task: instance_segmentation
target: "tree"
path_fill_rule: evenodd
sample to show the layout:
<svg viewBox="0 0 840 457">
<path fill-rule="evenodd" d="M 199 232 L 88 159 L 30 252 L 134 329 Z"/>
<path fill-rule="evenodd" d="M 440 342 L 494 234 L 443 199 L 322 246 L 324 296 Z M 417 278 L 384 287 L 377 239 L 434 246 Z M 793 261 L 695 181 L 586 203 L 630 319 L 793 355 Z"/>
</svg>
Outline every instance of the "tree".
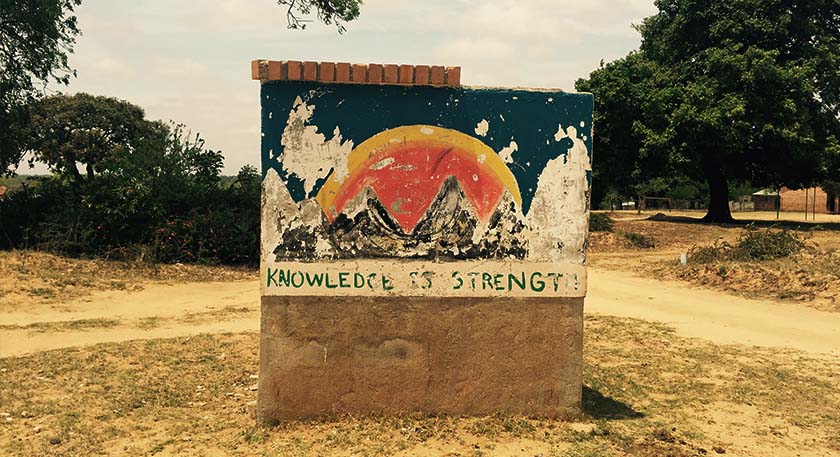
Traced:
<svg viewBox="0 0 840 457">
<path fill-rule="evenodd" d="M 347 30 L 342 23 L 347 22 L 357 19 L 360 13 L 360 7 L 363 0 L 278 0 L 278 4 L 283 5 L 287 7 L 287 24 L 290 29 L 306 29 L 306 24 L 310 20 L 300 19 L 300 15 L 307 16 L 311 14 L 313 10 L 316 12 L 317 19 L 327 25 L 335 24 L 340 34 Z"/>
<path fill-rule="evenodd" d="M 833 0 L 656 0 L 659 13 L 644 20 L 639 28 L 643 39 L 641 53 L 656 64 L 675 90 L 670 98 L 675 103 L 663 128 L 653 128 L 646 133 L 646 148 L 661 148 L 660 154 L 680 162 L 689 176 L 704 176 L 709 184 L 710 204 L 705 220 L 717 222 L 731 222 L 728 181 L 747 181 L 755 185 L 778 187 L 785 185 L 792 188 L 814 184 L 826 171 L 826 158 L 840 137 L 840 2 Z"/>
<path fill-rule="evenodd" d="M 594 138 L 594 149 L 597 155 L 593 165 L 593 202 L 601 202 L 608 193 L 641 199 L 646 195 L 660 191 L 667 187 L 668 179 L 677 175 L 672 168 L 672 161 L 666 156 L 657 155 L 663 148 L 650 148 L 646 143 L 651 137 L 648 133 L 654 128 L 663 128 L 666 124 L 666 111 L 670 105 L 661 98 L 668 94 L 668 84 L 659 77 L 660 73 L 657 64 L 647 59 L 642 52 L 633 52 L 626 57 L 602 66 L 593 72 L 588 79 L 579 79 L 575 86 L 578 91 L 593 93 L 595 102 L 594 123 L 598 131 Z"/>
<path fill-rule="evenodd" d="M 31 110 L 31 129 L 27 147 L 34 152 L 34 158 L 44 162 L 55 172 L 80 182 L 83 178 L 77 164 L 84 166 L 87 178 L 92 179 L 94 175 L 103 171 L 120 156 L 133 153 L 141 142 L 147 141 L 151 138 L 165 138 L 168 132 L 160 123 L 147 121 L 143 109 L 128 102 L 112 98 L 79 93 L 75 95 L 58 95 L 45 98 L 34 103 Z"/>
<path fill-rule="evenodd" d="M 74 8 L 81 4 L 81 0 L 0 0 L 0 127 L 0 170 L 0 174 L 11 174 L 21 159 L 24 151 L 24 139 L 29 119 L 28 104 L 43 95 L 45 85 L 50 82 L 67 84 L 74 73 L 68 65 L 68 54 L 72 53 L 75 37 L 80 33 L 74 13 Z"/>
</svg>

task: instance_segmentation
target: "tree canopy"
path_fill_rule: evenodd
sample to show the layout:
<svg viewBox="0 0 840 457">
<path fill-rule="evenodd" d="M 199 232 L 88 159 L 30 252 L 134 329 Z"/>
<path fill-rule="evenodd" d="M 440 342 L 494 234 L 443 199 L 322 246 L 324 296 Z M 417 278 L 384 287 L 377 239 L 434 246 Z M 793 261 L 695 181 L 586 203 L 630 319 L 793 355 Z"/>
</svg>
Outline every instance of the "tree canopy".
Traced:
<svg viewBox="0 0 840 457">
<path fill-rule="evenodd" d="M 81 0 L 0 0 L 0 123 L 3 127 L 0 131 L 0 174 L 10 173 L 16 167 L 22 157 L 29 113 L 27 107 L 29 102 L 42 96 L 45 85 L 50 82 L 67 84 L 74 73 L 68 65 L 68 55 L 72 52 L 76 36 L 80 33 L 74 13 L 74 8 L 81 4 Z"/>
<path fill-rule="evenodd" d="M 598 115 L 622 126 L 599 130 L 600 135 L 629 134 L 632 146 L 640 145 L 634 157 L 635 163 L 652 156 L 668 162 L 671 172 L 708 180 L 710 204 L 707 221 L 730 221 L 728 183 L 745 181 L 757 186 L 799 187 L 830 179 L 829 168 L 840 152 L 840 2 L 833 0 L 656 0 L 659 13 L 644 20 L 638 28 L 643 38 L 641 50 L 616 64 L 595 71 L 589 79 L 581 81 L 578 87 L 623 104 L 620 97 L 613 93 L 616 86 L 644 87 L 649 91 L 631 100 L 638 104 L 640 112 L 628 113 L 636 108 L 601 105 Z M 626 72 L 627 62 L 647 61 L 657 69 L 646 83 L 632 78 L 649 76 Z M 600 151 L 611 156 L 613 151 Z"/>
<path fill-rule="evenodd" d="M 54 172 L 80 181 L 83 177 L 76 164 L 83 165 L 89 179 L 118 160 L 119 156 L 134 153 L 142 143 L 166 137 L 167 131 L 160 123 L 146 120 L 143 109 L 128 102 L 108 97 L 80 93 L 73 95 L 58 95 L 45 98 L 33 103 L 31 110 L 31 124 L 27 148 L 34 152 L 34 158 L 46 163 Z"/>
</svg>

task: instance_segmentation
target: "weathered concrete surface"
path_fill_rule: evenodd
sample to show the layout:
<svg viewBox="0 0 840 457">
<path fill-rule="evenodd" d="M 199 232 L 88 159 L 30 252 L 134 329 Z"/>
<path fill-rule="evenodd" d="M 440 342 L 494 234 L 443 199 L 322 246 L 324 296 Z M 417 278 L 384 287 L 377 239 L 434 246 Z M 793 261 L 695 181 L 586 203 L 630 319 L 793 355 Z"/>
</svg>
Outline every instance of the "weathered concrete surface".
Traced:
<svg viewBox="0 0 840 457">
<path fill-rule="evenodd" d="M 417 411 L 455 414 L 478 415 L 500 411 L 557 418 L 578 411 L 581 402 L 583 298 L 537 299 L 491 299 L 283 297 L 262 297 L 262 309 L 258 417 L 266 422 L 329 416 L 345 413 L 363 414 Z"/>
</svg>

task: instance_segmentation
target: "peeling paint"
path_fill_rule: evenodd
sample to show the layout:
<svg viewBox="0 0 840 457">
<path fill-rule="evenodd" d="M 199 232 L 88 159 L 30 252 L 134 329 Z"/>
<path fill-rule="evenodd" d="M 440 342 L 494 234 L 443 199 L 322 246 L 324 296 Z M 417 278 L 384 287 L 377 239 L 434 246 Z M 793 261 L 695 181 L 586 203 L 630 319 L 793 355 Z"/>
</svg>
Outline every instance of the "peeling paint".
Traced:
<svg viewBox="0 0 840 457">
<path fill-rule="evenodd" d="M 501 159 L 506 163 L 514 163 L 512 156 L 518 149 L 518 145 L 515 141 L 511 141 L 509 145 L 498 152 Z"/>
<path fill-rule="evenodd" d="M 489 122 L 485 119 L 478 123 L 475 129 L 475 133 L 479 136 L 484 137 L 486 136 L 489 130 Z"/>
<path fill-rule="evenodd" d="M 307 193 L 311 193 L 314 189 L 317 180 L 325 178 L 328 171 L 333 170 L 338 179 L 343 179 L 348 175 L 346 157 L 353 148 L 353 141 L 342 141 L 340 129 L 336 126 L 331 140 L 327 141 L 324 135 L 318 131 L 317 126 L 309 125 L 309 121 L 315 110 L 315 106 L 310 106 L 298 96 L 289 114 L 287 124 L 282 136 L 283 152 L 279 158 L 289 172 L 297 176 L 302 182 Z"/>
<path fill-rule="evenodd" d="M 573 140 L 573 146 L 565 156 L 553 159 L 549 162 L 538 183 L 531 211 L 528 216 L 528 222 L 532 235 L 532 252 L 536 260 L 554 262 L 568 260 L 583 263 L 585 259 L 584 246 L 588 229 L 588 217 L 579 217 L 588 213 L 588 198 L 589 186 L 586 173 L 591 172 L 589 153 L 583 140 L 579 138 L 575 126 L 568 126 L 564 132 L 561 125 L 556 138 L 558 142 L 565 138 Z"/>
<path fill-rule="evenodd" d="M 263 104 L 263 146 L 264 174 L 262 205 L 262 289 L 264 295 L 487 296 L 584 296 L 586 287 L 584 246 L 587 235 L 591 136 L 591 96 L 558 93 L 462 89 L 451 93 L 431 88 L 321 86 L 309 83 L 285 86 L 263 85 L 263 90 L 276 95 Z M 446 108 L 463 97 L 463 105 Z"/>
</svg>

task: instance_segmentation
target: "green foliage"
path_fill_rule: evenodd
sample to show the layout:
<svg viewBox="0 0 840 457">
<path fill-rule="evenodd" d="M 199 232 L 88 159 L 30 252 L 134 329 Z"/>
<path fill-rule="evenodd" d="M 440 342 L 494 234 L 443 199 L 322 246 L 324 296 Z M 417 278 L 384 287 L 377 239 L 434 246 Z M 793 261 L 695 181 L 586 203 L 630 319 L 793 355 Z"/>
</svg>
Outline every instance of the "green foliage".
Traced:
<svg viewBox="0 0 840 457">
<path fill-rule="evenodd" d="M 599 209 L 604 210 L 611 210 L 619 209 L 622 202 L 621 195 L 613 189 L 609 189 L 604 195 L 599 206 Z"/>
<path fill-rule="evenodd" d="M 686 178 L 681 178 L 673 181 L 665 195 L 675 201 L 694 201 L 703 200 L 708 198 L 708 186 L 703 182 Z"/>
<path fill-rule="evenodd" d="M 668 175 L 666 168 L 668 162 L 644 151 L 646 124 L 654 121 L 649 115 L 657 110 L 656 101 L 652 97 L 659 72 L 657 66 L 641 53 L 632 53 L 626 57 L 605 65 L 593 72 L 588 79 L 581 79 L 576 82 L 576 90 L 593 93 L 595 102 L 594 121 L 598 131 L 593 140 L 597 158 L 593 163 L 593 201 L 603 201 L 606 193 L 611 190 L 620 195 L 638 196 L 637 185 L 652 178 Z"/>
<path fill-rule="evenodd" d="M 70 256 L 102 256 L 112 258 L 142 258 L 149 261 L 253 264 L 258 261 L 259 229 L 260 174 L 252 167 L 245 167 L 229 185 L 221 186 L 222 153 L 207 149 L 200 136 L 189 133 L 180 125 L 167 126 L 146 121 L 140 116 L 135 123 L 154 126 L 157 134 L 138 138 L 128 148 L 116 142 L 90 162 L 96 172 L 81 178 L 71 172 L 36 179 L 17 189 L 0 202 L 0 248 L 33 247 Z M 75 154 L 70 145 L 64 154 Z M 132 113 L 136 107 L 126 107 Z"/>
<path fill-rule="evenodd" d="M 80 33 L 74 13 L 74 8 L 81 4 L 81 0 L 30 0 L 24 1 L 0 0 L 0 127 L 0 174 L 11 173 L 19 162 L 25 149 L 24 141 L 29 119 L 28 104 L 42 95 L 46 83 L 54 81 L 66 85 L 73 73 L 68 64 L 68 56 L 72 51 L 76 36 Z"/>
<path fill-rule="evenodd" d="M 35 154 L 35 158 L 45 163 L 56 173 L 79 181 L 83 178 L 77 167 L 78 162 L 85 167 L 88 180 L 95 175 L 122 166 L 126 157 L 142 154 L 139 148 L 147 147 L 149 143 L 162 141 L 168 130 L 158 122 L 147 121 L 141 108 L 124 101 L 113 98 L 80 93 L 75 95 L 56 95 L 38 101 L 32 105 L 29 147 Z"/>
<path fill-rule="evenodd" d="M 711 246 L 692 247 L 688 254 L 689 261 L 693 263 L 713 263 L 727 261 L 764 261 L 785 258 L 798 253 L 807 247 L 807 240 L 800 235 L 787 229 L 777 230 L 768 229 L 764 230 L 759 230 L 752 226 L 748 226 L 738 239 L 737 243 L 733 245 L 725 241 L 717 241 Z"/>
<path fill-rule="evenodd" d="M 603 213 L 590 213 L 589 224 L 589 232 L 614 232 L 614 221 L 607 214 Z"/>
<path fill-rule="evenodd" d="M 738 258 L 748 260 L 756 260 L 760 261 L 771 260 L 787 257 L 800 252 L 806 247 L 806 240 L 797 234 L 786 229 L 778 231 L 766 230 L 763 231 L 750 227 L 740 237 L 736 247 L 736 251 Z"/>
<path fill-rule="evenodd" d="M 642 249 L 651 249 L 655 248 L 655 244 L 654 240 L 650 237 L 646 235 L 638 233 L 632 232 L 625 232 L 624 236 L 633 246 Z"/>
<path fill-rule="evenodd" d="M 309 16 L 314 10 L 318 20 L 327 25 L 335 24 L 340 34 L 347 30 L 342 22 L 348 22 L 356 19 L 359 17 L 362 0 L 278 0 L 278 4 L 287 7 L 287 20 L 288 28 L 293 29 L 305 29 L 307 20 L 300 18 L 298 15 Z"/>
<path fill-rule="evenodd" d="M 657 0 L 658 13 L 644 20 L 639 27 L 643 41 L 641 50 L 593 72 L 589 79 L 577 82 L 578 89 L 595 93 L 599 134 L 594 141 L 601 155 L 606 155 L 600 177 L 616 173 L 605 168 L 616 167 L 631 178 L 629 184 L 621 176 L 607 178 L 605 185 L 617 184 L 621 189 L 656 178 L 685 177 L 709 182 L 710 220 L 729 221 L 729 181 L 744 182 L 756 187 L 799 187 L 840 175 L 840 3 L 835 0 L 715 0 L 708 2 L 677 0 Z M 599 185 L 596 171 L 594 185 Z"/>
</svg>

